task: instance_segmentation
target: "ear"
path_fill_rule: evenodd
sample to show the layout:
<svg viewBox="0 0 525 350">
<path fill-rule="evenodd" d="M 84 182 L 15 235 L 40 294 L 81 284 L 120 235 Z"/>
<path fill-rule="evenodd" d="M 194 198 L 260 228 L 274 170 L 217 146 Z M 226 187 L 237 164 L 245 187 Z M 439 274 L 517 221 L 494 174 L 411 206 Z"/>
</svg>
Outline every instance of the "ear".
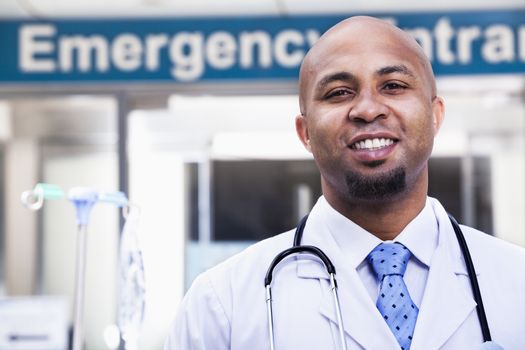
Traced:
<svg viewBox="0 0 525 350">
<path fill-rule="evenodd" d="M 306 117 L 304 115 L 300 114 L 301 115 L 296 116 L 295 122 L 296 130 L 298 136 L 300 140 L 308 151 L 311 152 L 310 141 L 308 130 Z"/>
<path fill-rule="evenodd" d="M 445 108 L 444 101 L 441 97 L 437 96 L 433 98 L 432 105 L 432 114 L 433 122 L 434 136 L 436 136 L 441 127 L 442 124 L 444 119 L 445 112 Z"/>
</svg>

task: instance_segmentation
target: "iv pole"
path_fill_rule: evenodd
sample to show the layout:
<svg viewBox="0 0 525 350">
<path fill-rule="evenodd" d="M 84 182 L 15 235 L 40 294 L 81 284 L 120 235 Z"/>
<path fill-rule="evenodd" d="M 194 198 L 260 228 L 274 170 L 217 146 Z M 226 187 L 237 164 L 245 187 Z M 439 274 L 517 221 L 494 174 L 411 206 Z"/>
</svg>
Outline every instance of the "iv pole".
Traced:
<svg viewBox="0 0 525 350">
<path fill-rule="evenodd" d="M 85 288 L 86 245 L 87 237 L 87 228 L 89 220 L 89 216 L 94 205 L 98 202 L 106 202 L 115 204 L 118 207 L 124 207 L 128 206 L 128 200 L 124 193 L 120 192 L 108 193 L 100 193 L 91 188 L 79 187 L 72 187 L 68 194 L 68 199 L 75 205 L 77 226 L 76 263 L 75 283 L 74 306 L 74 320 L 72 350 L 82 350 L 84 338 L 84 310 Z M 57 199 L 64 198 L 64 193 L 58 186 L 49 184 L 38 183 L 33 190 L 23 192 L 21 198 L 23 204 L 28 208 L 32 210 L 38 210 L 42 207 L 44 200 Z"/>
<path fill-rule="evenodd" d="M 82 350 L 84 334 L 84 310 L 85 288 L 86 243 L 87 229 L 89 215 L 93 207 L 98 200 L 98 193 L 88 188 L 72 188 L 69 192 L 68 196 L 70 201 L 75 205 L 77 217 L 77 234 L 76 257 L 75 293 L 73 340 L 73 350 Z"/>
</svg>

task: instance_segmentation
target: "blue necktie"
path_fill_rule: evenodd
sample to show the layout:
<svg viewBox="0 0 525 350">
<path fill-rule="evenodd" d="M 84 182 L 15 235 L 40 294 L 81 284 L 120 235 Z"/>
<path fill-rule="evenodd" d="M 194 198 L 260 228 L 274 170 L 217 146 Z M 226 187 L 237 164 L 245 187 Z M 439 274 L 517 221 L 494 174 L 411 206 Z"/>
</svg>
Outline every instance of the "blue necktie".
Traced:
<svg viewBox="0 0 525 350">
<path fill-rule="evenodd" d="M 418 313 L 418 309 L 410 298 L 406 285 L 403 278 L 411 252 L 401 244 L 397 243 L 381 243 L 369 254 L 367 258 L 377 276 L 380 286 L 379 294 L 376 305 L 403 350 L 409 350 L 411 343 Z"/>
</svg>

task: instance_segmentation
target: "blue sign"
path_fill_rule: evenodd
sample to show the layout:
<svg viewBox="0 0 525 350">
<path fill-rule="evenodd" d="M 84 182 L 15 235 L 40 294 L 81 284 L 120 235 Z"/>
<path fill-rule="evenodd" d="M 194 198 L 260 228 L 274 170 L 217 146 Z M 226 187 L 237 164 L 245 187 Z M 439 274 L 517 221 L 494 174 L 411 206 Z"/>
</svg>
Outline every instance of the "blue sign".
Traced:
<svg viewBox="0 0 525 350">
<path fill-rule="evenodd" d="M 0 83 L 97 82 L 125 83 L 131 81 L 142 82 L 177 82 L 182 83 L 220 81 L 275 80 L 296 80 L 302 58 L 323 32 L 346 16 L 295 16 L 286 18 L 270 17 L 166 19 L 95 19 L 0 21 Z M 414 36 L 431 59 L 436 75 L 525 73 L 525 10 L 476 11 L 443 13 L 436 12 L 374 15 L 391 21 Z"/>
</svg>

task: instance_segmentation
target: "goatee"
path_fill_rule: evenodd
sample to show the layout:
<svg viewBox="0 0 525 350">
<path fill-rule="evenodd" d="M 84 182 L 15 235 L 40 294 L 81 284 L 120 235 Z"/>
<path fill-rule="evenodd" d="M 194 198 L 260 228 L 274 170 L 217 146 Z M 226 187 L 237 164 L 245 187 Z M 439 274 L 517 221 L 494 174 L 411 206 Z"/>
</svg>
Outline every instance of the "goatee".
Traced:
<svg viewBox="0 0 525 350">
<path fill-rule="evenodd" d="M 405 169 L 400 167 L 378 176 L 364 176 L 361 174 L 355 172 L 351 172 L 346 175 L 346 181 L 348 189 L 348 193 L 351 198 L 370 201 L 377 200 L 385 200 L 394 198 L 398 194 L 402 192 L 406 188 Z"/>
</svg>

